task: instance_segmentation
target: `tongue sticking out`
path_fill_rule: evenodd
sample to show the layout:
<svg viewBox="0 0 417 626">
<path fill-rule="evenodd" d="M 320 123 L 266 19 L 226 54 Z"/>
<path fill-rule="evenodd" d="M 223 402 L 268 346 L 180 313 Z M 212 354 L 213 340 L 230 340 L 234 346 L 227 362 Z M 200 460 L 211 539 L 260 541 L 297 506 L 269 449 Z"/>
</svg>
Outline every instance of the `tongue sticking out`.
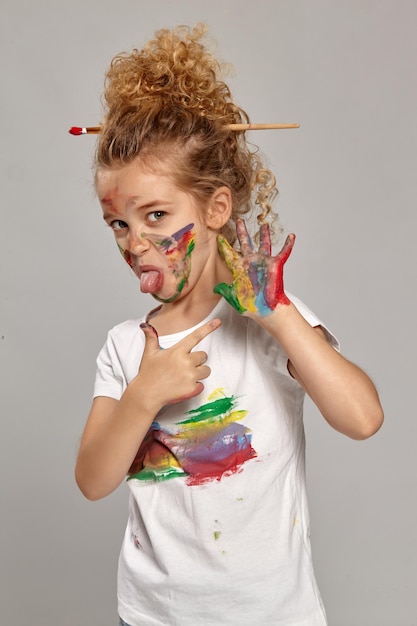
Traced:
<svg viewBox="0 0 417 626">
<path fill-rule="evenodd" d="M 150 270 L 142 273 L 140 277 L 140 283 L 141 291 L 145 293 L 153 293 L 159 289 L 161 285 L 162 281 L 161 275 L 158 271 L 154 270 Z"/>
</svg>

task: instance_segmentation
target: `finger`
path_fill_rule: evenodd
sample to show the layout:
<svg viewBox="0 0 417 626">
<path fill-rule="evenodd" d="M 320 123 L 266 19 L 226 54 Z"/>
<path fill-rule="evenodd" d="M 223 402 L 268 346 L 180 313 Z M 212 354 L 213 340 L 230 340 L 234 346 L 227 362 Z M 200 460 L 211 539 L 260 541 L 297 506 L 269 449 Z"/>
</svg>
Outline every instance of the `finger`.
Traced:
<svg viewBox="0 0 417 626">
<path fill-rule="evenodd" d="M 285 242 L 278 256 L 281 260 L 283 264 L 286 262 L 292 251 L 295 241 L 295 235 L 291 233 L 287 237 Z"/>
<path fill-rule="evenodd" d="M 185 395 L 181 400 L 184 399 L 189 399 L 198 395 L 201 394 L 204 389 L 204 386 L 202 382 L 197 382 L 195 389 L 190 393 Z"/>
<path fill-rule="evenodd" d="M 211 373 L 211 369 L 207 366 L 206 365 L 202 365 L 197 368 L 196 369 L 198 378 L 198 382 L 204 379 L 209 377 Z"/>
<path fill-rule="evenodd" d="M 140 328 L 141 328 L 145 336 L 145 351 L 154 350 L 160 350 L 161 348 L 159 344 L 159 340 L 157 331 L 153 326 L 146 322 L 140 324 Z"/>
<path fill-rule="evenodd" d="M 194 388 L 190 391 L 179 396 L 169 401 L 167 404 L 173 404 L 189 399 L 198 395 L 204 390 L 204 384 L 200 381 L 209 377 L 211 373 L 211 369 L 208 367 L 203 365 L 203 366 L 196 368 L 197 377 Z"/>
<path fill-rule="evenodd" d="M 186 394 L 180 396 L 167 402 L 167 405 L 177 404 L 178 403 L 187 400 L 200 394 L 201 394 L 204 389 L 204 387 L 203 383 L 199 382 L 197 382 L 195 388 L 190 392 Z"/>
<path fill-rule="evenodd" d="M 240 258 L 238 254 L 231 246 L 224 236 L 218 234 L 217 241 L 219 251 L 225 262 L 228 268 L 231 269 L 235 260 Z"/>
<path fill-rule="evenodd" d="M 207 353 L 206 353 L 202 351 L 193 351 L 191 352 L 192 360 L 193 364 L 197 367 L 201 366 L 205 364 L 207 360 Z"/>
<path fill-rule="evenodd" d="M 242 219 L 238 219 L 236 222 L 236 229 L 237 235 L 240 245 L 242 255 L 250 255 L 253 251 L 253 245 L 251 239 L 247 230 L 245 221 Z"/>
<path fill-rule="evenodd" d="M 260 243 L 259 252 L 264 255 L 271 256 L 271 242 L 270 229 L 268 224 L 262 224 L 260 228 Z"/>
<path fill-rule="evenodd" d="M 180 341 L 175 345 L 185 348 L 185 350 L 189 352 L 200 342 L 207 336 L 221 325 L 221 319 L 216 318 L 211 320 L 194 331 Z"/>
</svg>

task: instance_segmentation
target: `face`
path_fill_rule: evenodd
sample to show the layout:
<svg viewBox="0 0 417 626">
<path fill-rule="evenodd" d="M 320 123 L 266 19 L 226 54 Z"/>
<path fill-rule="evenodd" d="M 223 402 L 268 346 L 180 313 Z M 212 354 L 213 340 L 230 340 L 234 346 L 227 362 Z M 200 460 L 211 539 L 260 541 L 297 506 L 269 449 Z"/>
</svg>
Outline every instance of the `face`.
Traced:
<svg viewBox="0 0 417 626">
<path fill-rule="evenodd" d="M 166 174 L 161 174 L 140 165 L 140 162 L 134 162 L 119 169 L 100 170 L 97 175 L 97 192 L 103 211 L 103 217 L 114 233 L 117 244 L 125 260 L 139 278 L 141 291 L 150 294 L 159 301 L 167 303 L 172 302 L 183 296 L 193 286 L 203 272 L 208 258 L 216 248 L 216 232 L 207 227 L 202 209 L 191 195 L 179 189 Z"/>
</svg>

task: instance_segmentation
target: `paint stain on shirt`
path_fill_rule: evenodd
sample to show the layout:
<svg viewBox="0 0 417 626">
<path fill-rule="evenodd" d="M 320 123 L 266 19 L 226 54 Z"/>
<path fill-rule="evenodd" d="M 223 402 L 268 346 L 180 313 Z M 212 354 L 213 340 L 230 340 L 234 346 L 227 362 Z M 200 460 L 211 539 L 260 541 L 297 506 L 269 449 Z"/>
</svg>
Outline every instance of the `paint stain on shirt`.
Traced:
<svg viewBox="0 0 417 626">
<path fill-rule="evenodd" d="M 188 485 L 200 485 L 214 481 L 218 481 L 227 476 L 238 472 L 246 462 L 256 456 L 256 452 L 252 447 L 250 430 L 239 422 L 246 416 L 247 411 L 238 408 L 238 399 L 233 396 L 222 395 L 218 389 L 210 398 L 208 402 L 185 414 L 185 419 L 168 428 L 154 422 L 141 445 L 129 472 L 128 479 L 157 482 L 174 478 L 180 476 L 185 477 Z"/>
</svg>

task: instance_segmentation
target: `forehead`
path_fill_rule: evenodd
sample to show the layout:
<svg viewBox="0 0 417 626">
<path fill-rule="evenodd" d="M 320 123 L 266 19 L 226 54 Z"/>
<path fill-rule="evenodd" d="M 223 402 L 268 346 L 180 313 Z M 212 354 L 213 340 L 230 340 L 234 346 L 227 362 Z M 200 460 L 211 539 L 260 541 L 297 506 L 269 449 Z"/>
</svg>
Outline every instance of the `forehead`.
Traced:
<svg viewBox="0 0 417 626">
<path fill-rule="evenodd" d="M 195 222 L 204 221 L 203 215 L 205 211 L 204 204 L 191 193 L 175 183 L 164 167 L 159 168 L 155 166 L 150 167 L 146 164 L 136 161 L 120 167 L 103 168 L 97 169 L 95 182 L 97 195 L 106 220 L 113 214 L 126 217 L 130 211 L 149 209 L 156 210 L 170 210 L 170 213 L 175 207 L 175 213 L 187 211 L 187 220 Z"/>
<path fill-rule="evenodd" d="M 109 168 L 101 168 L 97 170 L 95 180 L 95 185 L 98 197 L 101 202 L 111 199 L 126 197 L 133 195 L 147 195 L 152 192 L 162 193 L 167 192 L 171 193 L 177 189 L 175 184 L 166 167 L 149 166 L 141 161 L 135 161 L 129 164 L 121 166 Z"/>
</svg>

